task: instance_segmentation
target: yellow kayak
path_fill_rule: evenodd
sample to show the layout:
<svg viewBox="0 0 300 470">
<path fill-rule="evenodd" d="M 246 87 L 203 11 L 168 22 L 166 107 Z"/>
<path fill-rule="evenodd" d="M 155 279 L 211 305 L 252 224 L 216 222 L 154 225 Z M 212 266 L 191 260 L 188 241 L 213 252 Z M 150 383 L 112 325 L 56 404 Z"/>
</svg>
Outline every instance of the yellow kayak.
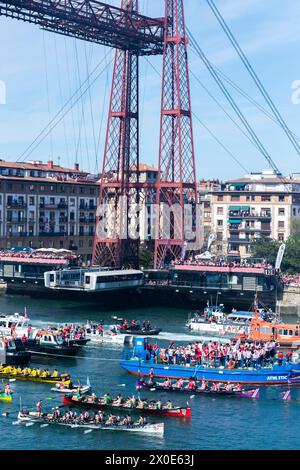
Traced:
<svg viewBox="0 0 300 470">
<path fill-rule="evenodd" d="M 10 394 L 0 393 L 0 401 L 11 402 L 12 400 L 12 395 Z"/>
</svg>

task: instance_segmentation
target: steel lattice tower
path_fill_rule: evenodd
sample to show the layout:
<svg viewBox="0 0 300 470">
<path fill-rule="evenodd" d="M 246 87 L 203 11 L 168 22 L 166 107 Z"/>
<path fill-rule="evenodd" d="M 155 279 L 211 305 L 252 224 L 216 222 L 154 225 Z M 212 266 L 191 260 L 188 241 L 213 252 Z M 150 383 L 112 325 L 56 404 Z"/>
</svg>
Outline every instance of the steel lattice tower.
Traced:
<svg viewBox="0 0 300 470">
<path fill-rule="evenodd" d="M 99 198 L 96 231 L 93 254 L 93 264 L 97 265 L 118 267 L 125 266 L 138 267 L 139 233 L 134 233 L 135 240 L 130 232 L 130 224 L 134 222 L 134 216 L 130 213 L 131 207 L 139 204 L 139 171 L 131 172 L 132 168 L 139 169 L 139 58 L 137 53 L 127 50 L 118 49 L 115 54 L 115 58 L 108 120 Z M 138 13 L 138 0 L 122 0 L 121 9 Z"/>
<path fill-rule="evenodd" d="M 159 216 L 156 222 L 155 261 L 155 268 L 162 267 L 165 262 L 181 257 L 185 248 L 186 235 L 185 224 L 185 204 L 191 203 L 194 221 L 192 230 L 195 235 L 195 210 L 197 193 L 194 150 L 189 75 L 187 49 L 188 40 L 186 35 L 184 13 L 183 0 L 165 0 L 165 30 L 163 64 L 163 75 L 159 154 L 159 171 L 157 187 L 157 205 L 159 205 Z M 175 211 L 170 211 L 171 207 L 176 207 Z M 165 216 L 169 209 L 169 217 Z"/>
</svg>

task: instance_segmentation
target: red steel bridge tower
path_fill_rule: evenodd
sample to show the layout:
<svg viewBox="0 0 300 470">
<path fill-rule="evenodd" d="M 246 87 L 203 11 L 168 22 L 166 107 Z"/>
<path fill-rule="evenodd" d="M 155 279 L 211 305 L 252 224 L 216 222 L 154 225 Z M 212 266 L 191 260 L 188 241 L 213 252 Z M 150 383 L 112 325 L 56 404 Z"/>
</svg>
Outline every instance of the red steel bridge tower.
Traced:
<svg viewBox="0 0 300 470">
<path fill-rule="evenodd" d="M 191 106 L 189 75 L 187 49 L 188 40 L 186 35 L 184 13 L 183 0 L 165 0 L 165 29 L 163 63 L 163 75 L 159 154 L 159 170 L 157 186 L 157 203 L 159 207 L 159 216 L 157 221 L 155 247 L 155 267 L 160 268 L 165 263 L 182 257 L 187 245 L 187 241 L 196 241 L 196 215 L 197 192 Z M 187 214 L 188 210 L 190 221 L 187 225 Z"/>
</svg>

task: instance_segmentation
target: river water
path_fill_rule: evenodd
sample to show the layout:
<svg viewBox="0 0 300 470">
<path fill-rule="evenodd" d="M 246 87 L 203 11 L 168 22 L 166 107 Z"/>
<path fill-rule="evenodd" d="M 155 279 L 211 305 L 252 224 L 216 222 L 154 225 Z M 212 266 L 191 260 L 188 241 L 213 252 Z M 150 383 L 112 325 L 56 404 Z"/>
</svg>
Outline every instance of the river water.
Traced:
<svg viewBox="0 0 300 470">
<path fill-rule="evenodd" d="M 217 397 L 195 396 L 192 400 L 188 396 L 160 394 L 143 391 L 142 395 L 154 398 L 159 396 L 165 401 L 170 397 L 174 403 L 184 405 L 188 398 L 192 411 L 192 419 L 164 418 L 165 426 L 165 434 L 163 438 L 147 435 L 107 431 L 96 431 L 86 434 L 82 430 L 53 426 L 42 428 L 37 424 L 33 426 L 13 425 L 17 418 L 19 406 L 35 407 L 37 401 L 42 398 L 44 411 L 61 404 L 61 398 L 52 393 L 48 385 L 17 381 L 10 384 L 14 392 L 13 404 L 0 403 L 0 449 L 104 449 L 108 450 L 139 449 L 153 450 L 174 449 L 204 449 L 300 449 L 300 391 L 293 389 L 291 402 L 280 401 L 280 394 L 285 388 L 275 387 L 261 388 L 261 398 L 257 400 Z M 132 319 L 150 319 L 152 323 L 163 328 L 163 338 L 184 339 L 188 333 L 185 327 L 189 312 L 181 309 L 149 308 L 142 309 L 110 312 L 99 312 L 95 306 L 67 301 L 45 300 L 6 296 L 0 298 L 0 312 L 5 313 L 23 312 L 25 306 L 32 323 L 47 324 L 51 322 L 84 322 L 88 320 L 104 320 L 107 325 L 112 323 L 112 314 Z M 84 347 L 79 359 L 53 359 L 44 358 L 32 363 L 41 367 L 69 372 L 74 382 L 78 379 L 85 383 L 88 376 L 96 394 L 131 394 L 135 392 L 135 379 L 119 367 L 123 346 L 104 344 Z M 150 421 L 160 422 L 163 418 L 149 417 Z M 3 416 L 7 411 L 9 416 Z"/>
</svg>

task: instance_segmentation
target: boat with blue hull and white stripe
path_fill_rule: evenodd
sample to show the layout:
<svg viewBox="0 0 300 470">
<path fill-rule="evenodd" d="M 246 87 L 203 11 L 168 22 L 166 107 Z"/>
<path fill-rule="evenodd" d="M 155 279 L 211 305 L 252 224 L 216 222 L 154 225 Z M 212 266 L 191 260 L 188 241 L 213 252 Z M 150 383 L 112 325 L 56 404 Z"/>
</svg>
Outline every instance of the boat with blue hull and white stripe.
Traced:
<svg viewBox="0 0 300 470">
<path fill-rule="evenodd" d="M 147 348 L 147 340 L 142 338 L 135 338 L 134 347 L 133 351 L 124 354 L 121 363 L 121 367 L 136 376 L 152 376 L 156 378 L 189 379 L 192 377 L 198 380 L 206 379 L 209 382 L 228 382 L 252 385 L 300 385 L 300 357 L 298 353 L 294 353 L 290 362 L 283 361 L 282 365 L 276 364 L 259 367 L 238 368 L 230 369 L 223 366 L 216 367 L 201 365 L 177 365 L 155 362 L 153 358 L 149 358 L 149 352 Z"/>
</svg>

